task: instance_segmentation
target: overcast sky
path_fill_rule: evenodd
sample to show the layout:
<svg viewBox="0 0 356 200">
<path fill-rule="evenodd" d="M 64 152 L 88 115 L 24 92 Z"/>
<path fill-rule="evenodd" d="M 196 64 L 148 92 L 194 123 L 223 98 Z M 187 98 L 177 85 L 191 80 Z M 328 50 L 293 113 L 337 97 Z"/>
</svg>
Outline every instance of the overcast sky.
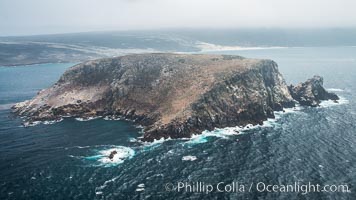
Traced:
<svg viewBox="0 0 356 200">
<path fill-rule="evenodd" d="M 170 28 L 181 28 L 185 27 L 194 28 L 230 28 L 253 27 L 323 27 L 356 27 L 356 0 L 0 0 L 0 35 L 19 35 L 53 33 L 111 30 L 153 29 Z"/>
</svg>

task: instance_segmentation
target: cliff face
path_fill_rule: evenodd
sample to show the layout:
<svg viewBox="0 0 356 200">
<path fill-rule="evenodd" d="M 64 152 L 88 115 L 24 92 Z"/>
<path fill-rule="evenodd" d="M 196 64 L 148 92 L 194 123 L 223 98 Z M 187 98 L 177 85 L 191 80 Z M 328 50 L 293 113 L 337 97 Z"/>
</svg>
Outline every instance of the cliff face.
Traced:
<svg viewBox="0 0 356 200">
<path fill-rule="evenodd" d="M 86 117 L 110 115 L 126 117 L 145 127 L 144 140 L 158 139 L 162 137 L 170 137 L 174 138 L 189 137 L 193 134 L 197 134 L 204 130 L 211 130 L 215 127 L 222 127 L 261 123 L 269 117 L 273 117 L 273 111 L 293 106 L 294 102 L 286 84 L 277 67 L 276 63 L 270 60 L 247 59 L 237 56 L 215 55 L 150 54 L 139 54 L 86 62 L 75 66 L 66 71 L 57 83 L 50 88 L 43 90 L 32 100 L 16 104 L 13 108 L 17 114 L 27 117 L 28 121 L 54 120 L 66 116 Z"/>
</svg>

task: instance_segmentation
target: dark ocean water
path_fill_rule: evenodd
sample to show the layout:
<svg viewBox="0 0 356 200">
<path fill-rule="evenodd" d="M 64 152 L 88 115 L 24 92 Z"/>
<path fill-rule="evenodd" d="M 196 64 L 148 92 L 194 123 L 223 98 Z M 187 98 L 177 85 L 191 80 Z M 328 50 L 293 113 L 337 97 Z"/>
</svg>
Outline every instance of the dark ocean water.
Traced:
<svg viewBox="0 0 356 200">
<path fill-rule="evenodd" d="M 51 125 L 42 124 L 26 128 L 21 127 L 21 119 L 14 117 L 9 108 L 10 104 L 32 98 L 37 91 L 53 84 L 70 64 L 49 64 L 13 67 L 0 67 L 0 199 L 190 199 L 351 199 L 356 199 L 356 47 L 312 47 L 308 48 L 291 48 L 216 52 L 214 53 L 237 54 L 248 57 L 267 58 L 275 60 L 288 83 L 302 82 L 316 74 L 324 77 L 326 87 L 344 98 L 339 105 L 326 102 L 319 108 L 304 108 L 278 115 L 277 120 L 270 120 L 265 126 L 243 131 L 241 135 L 229 135 L 229 130 L 220 130 L 195 137 L 191 140 L 178 140 L 160 141 L 150 144 L 139 143 L 136 139 L 142 135 L 139 127 L 135 127 L 131 122 L 96 119 L 89 121 L 80 121 L 70 118 Z M 301 192 L 258 192 L 255 186 L 259 183 L 283 185 L 298 183 L 302 184 L 339 185 L 347 185 L 352 192 L 313 192 L 305 194 Z M 220 181 L 226 185 L 236 182 L 246 186 L 245 190 L 240 192 L 220 192 L 216 191 L 209 193 L 171 190 L 172 186 L 178 186 L 178 182 L 193 184 L 198 181 L 215 187 Z M 105 155 L 113 149 L 117 149 L 121 158 L 112 162 L 107 160 Z"/>
</svg>

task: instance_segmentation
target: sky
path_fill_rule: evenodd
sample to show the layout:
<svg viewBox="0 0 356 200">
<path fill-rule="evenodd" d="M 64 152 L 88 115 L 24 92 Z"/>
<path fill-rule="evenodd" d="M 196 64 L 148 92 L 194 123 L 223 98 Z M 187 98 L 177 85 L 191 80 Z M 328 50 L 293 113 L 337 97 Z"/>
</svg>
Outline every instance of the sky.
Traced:
<svg viewBox="0 0 356 200">
<path fill-rule="evenodd" d="M 356 27 L 356 0 L 350 0 L 0 0 L 0 35 L 26 35 L 60 33 L 117 30 L 135 30 L 181 28 L 253 28 L 315 28 Z"/>
</svg>

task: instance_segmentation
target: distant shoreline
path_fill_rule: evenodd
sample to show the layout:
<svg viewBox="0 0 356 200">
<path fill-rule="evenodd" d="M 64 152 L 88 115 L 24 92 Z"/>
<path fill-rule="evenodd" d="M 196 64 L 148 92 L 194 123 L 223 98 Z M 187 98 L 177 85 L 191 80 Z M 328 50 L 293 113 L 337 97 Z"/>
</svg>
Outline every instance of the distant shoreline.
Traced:
<svg viewBox="0 0 356 200">
<path fill-rule="evenodd" d="M 12 67 L 27 66 L 39 65 L 48 64 L 61 64 L 74 63 L 78 63 L 76 62 L 69 62 L 71 61 L 66 62 L 62 61 L 64 62 L 53 61 L 55 62 L 38 62 L 28 63 L 12 64 L 6 65 L 8 64 L 1 64 L 0 67 Z"/>
</svg>

